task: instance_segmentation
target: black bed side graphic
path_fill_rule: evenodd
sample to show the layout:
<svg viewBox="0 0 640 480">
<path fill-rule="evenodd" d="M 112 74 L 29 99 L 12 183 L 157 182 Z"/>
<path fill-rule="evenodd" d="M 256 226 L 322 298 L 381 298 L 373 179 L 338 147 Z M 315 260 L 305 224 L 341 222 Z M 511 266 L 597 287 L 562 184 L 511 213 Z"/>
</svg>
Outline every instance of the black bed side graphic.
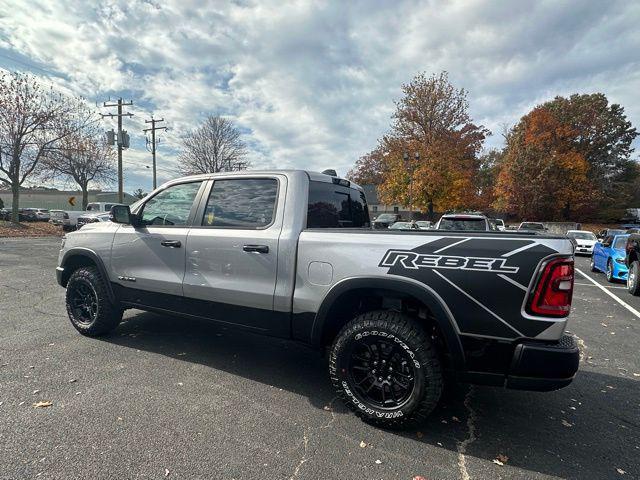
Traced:
<svg viewBox="0 0 640 480">
<path fill-rule="evenodd" d="M 522 318 L 520 311 L 530 282 L 540 261 L 557 251 L 530 239 L 512 239 L 444 237 L 409 250 L 392 249 L 387 251 L 378 265 L 388 269 L 387 273 L 414 279 L 431 287 L 441 296 L 455 317 L 459 330 L 463 333 L 502 338 L 535 337 L 551 326 L 551 322 Z"/>
</svg>

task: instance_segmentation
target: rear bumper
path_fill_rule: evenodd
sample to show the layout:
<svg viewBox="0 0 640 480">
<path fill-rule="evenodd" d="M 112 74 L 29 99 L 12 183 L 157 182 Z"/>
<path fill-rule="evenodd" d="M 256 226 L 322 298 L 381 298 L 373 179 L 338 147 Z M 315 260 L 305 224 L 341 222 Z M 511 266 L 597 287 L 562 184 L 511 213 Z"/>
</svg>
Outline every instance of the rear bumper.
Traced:
<svg viewBox="0 0 640 480">
<path fill-rule="evenodd" d="M 506 379 L 505 387 L 515 389 L 541 391 L 555 390 L 568 385 L 573 379 L 579 367 L 579 350 L 572 336 L 564 335 L 558 343 L 552 344 L 545 344 L 537 342 L 524 342 L 517 345 L 514 351 L 510 369 Z"/>
</svg>

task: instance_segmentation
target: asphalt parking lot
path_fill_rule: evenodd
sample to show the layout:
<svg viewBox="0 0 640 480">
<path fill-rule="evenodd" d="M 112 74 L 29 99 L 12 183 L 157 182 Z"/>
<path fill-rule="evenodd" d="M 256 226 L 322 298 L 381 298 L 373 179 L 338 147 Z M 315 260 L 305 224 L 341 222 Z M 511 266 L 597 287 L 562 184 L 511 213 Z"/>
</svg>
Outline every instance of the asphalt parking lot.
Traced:
<svg viewBox="0 0 640 480">
<path fill-rule="evenodd" d="M 577 275 L 570 331 L 579 337 L 584 355 L 579 374 L 570 387 L 551 393 L 518 392 L 488 387 L 457 386 L 420 430 L 401 433 L 378 430 L 361 422 L 335 400 L 326 373 L 325 359 L 305 347 L 284 341 L 235 332 L 204 322 L 128 310 L 116 333 L 99 340 L 78 335 L 66 317 L 62 289 L 56 284 L 54 272 L 60 239 L 38 238 L 0 240 L 0 479 L 44 478 L 51 479 L 111 478 L 296 479 L 447 479 L 640 478 L 640 315 L 640 298 L 629 295 L 621 284 L 607 284 L 603 274 L 591 274 L 586 257 L 577 259 L 578 268 L 602 287 L 628 304 L 626 308 L 581 274 Z M 33 408 L 34 402 L 53 402 L 48 408 Z"/>
</svg>

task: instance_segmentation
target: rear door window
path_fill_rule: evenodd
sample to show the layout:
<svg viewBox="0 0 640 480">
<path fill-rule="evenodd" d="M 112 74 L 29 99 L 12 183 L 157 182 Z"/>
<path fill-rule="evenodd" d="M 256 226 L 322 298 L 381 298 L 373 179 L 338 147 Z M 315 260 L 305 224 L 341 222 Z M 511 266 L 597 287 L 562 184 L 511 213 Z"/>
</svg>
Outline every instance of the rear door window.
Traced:
<svg viewBox="0 0 640 480">
<path fill-rule="evenodd" d="M 274 178 L 244 178 L 240 179 L 225 179 L 215 180 L 205 210 L 202 225 L 208 227 L 250 229 L 265 228 L 272 224 L 275 217 L 275 212 L 278 193 L 278 181 Z"/>
<path fill-rule="evenodd" d="M 364 193 L 359 190 L 348 187 L 327 182 L 310 181 L 307 220 L 307 228 L 355 228 L 370 227 L 370 222 L 368 210 Z"/>
</svg>

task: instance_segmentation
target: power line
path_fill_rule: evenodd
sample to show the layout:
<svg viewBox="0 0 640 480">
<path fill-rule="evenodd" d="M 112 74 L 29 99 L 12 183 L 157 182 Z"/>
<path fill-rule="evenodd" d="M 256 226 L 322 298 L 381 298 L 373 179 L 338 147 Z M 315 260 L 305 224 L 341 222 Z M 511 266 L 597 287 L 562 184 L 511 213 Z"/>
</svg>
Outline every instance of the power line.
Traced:
<svg viewBox="0 0 640 480">
<path fill-rule="evenodd" d="M 153 162 L 153 187 L 154 191 L 157 187 L 156 176 L 156 133 L 155 135 L 156 130 L 162 130 L 167 128 L 166 126 L 160 127 L 156 127 L 156 123 L 163 122 L 164 119 L 155 120 L 152 115 L 151 120 L 145 120 L 145 124 L 151 123 L 151 127 L 143 130 L 144 133 L 151 131 L 151 150 Z M 148 138 L 146 143 L 149 144 Z"/>
</svg>

